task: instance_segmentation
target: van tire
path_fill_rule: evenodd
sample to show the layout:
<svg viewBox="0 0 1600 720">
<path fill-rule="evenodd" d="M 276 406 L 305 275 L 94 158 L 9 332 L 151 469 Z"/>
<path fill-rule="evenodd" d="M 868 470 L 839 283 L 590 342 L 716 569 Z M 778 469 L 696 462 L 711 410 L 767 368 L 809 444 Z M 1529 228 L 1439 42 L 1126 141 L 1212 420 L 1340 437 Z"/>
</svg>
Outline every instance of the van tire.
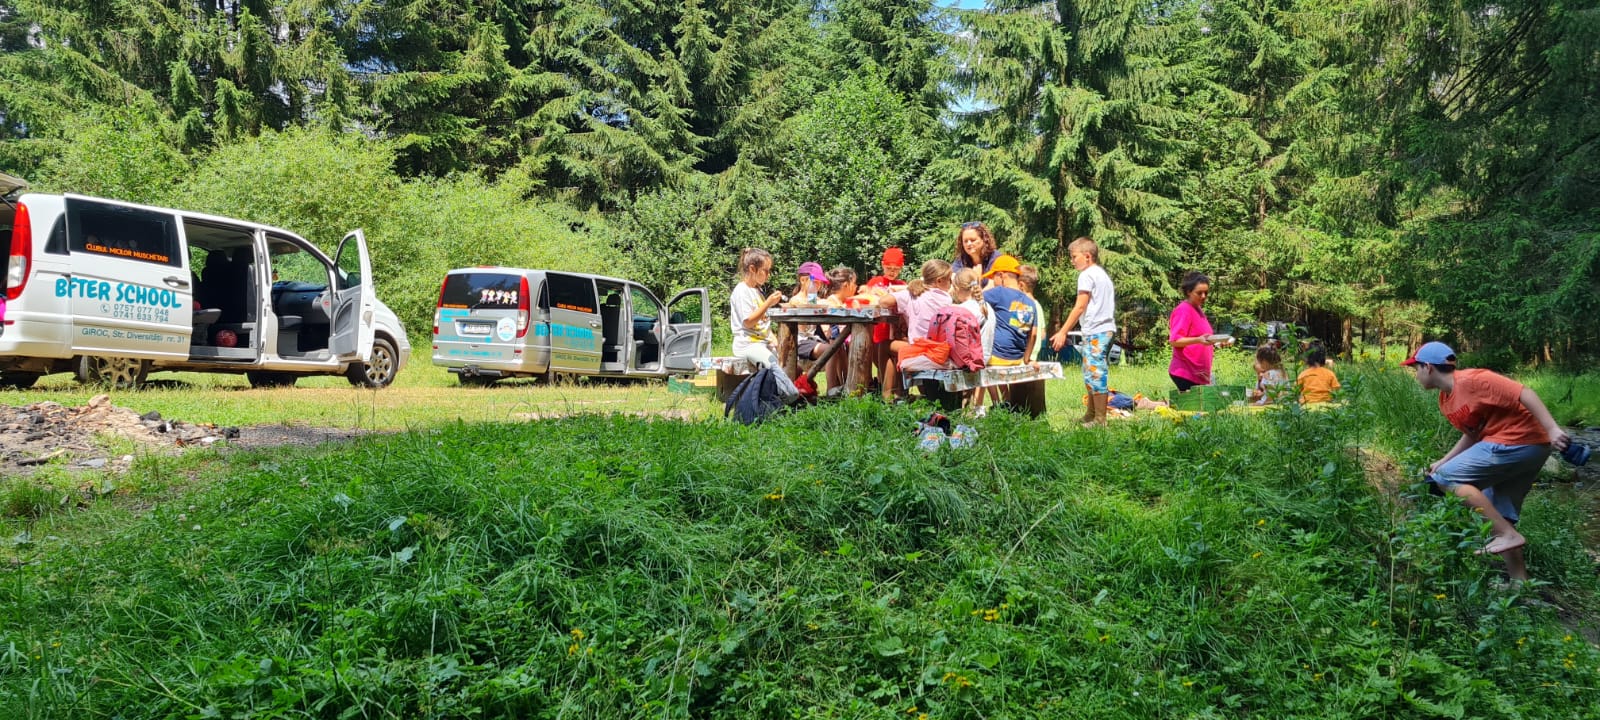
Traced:
<svg viewBox="0 0 1600 720">
<path fill-rule="evenodd" d="M 374 338 L 370 361 L 351 363 L 346 371 L 347 378 L 352 385 L 376 389 L 386 387 L 393 382 L 398 372 L 398 354 L 393 342 L 385 337 L 379 336 Z"/>
<path fill-rule="evenodd" d="M 38 373 L 18 372 L 0 372 L 0 388 L 8 388 L 12 389 L 25 390 L 33 387 L 42 375 Z"/>
<path fill-rule="evenodd" d="M 79 356 L 74 363 L 74 375 L 80 382 L 88 384 L 104 384 L 120 390 L 136 389 L 145 381 L 150 365 L 148 361 L 129 358 L 90 356 Z"/>
<path fill-rule="evenodd" d="M 291 373 L 262 371 L 253 371 L 245 373 L 252 388 L 265 388 L 288 387 L 293 386 L 299 377 Z"/>
</svg>

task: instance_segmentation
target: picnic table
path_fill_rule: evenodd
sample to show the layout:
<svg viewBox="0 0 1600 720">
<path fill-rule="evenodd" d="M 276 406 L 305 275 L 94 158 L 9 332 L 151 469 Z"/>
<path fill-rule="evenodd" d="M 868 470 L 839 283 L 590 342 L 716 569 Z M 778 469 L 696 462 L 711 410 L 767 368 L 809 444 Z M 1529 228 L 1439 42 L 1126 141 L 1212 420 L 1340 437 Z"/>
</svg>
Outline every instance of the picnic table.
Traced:
<svg viewBox="0 0 1600 720">
<path fill-rule="evenodd" d="M 784 371 L 792 378 L 799 376 L 798 339 L 798 326 L 804 324 L 833 325 L 847 325 L 850 332 L 841 334 L 835 343 L 849 339 L 848 367 L 845 384 L 845 392 L 853 395 L 863 393 L 871 378 L 872 366 L 872 326 L 880 321 L 897 318 L 898 314 L 880 307 L 842 308 L 820 306 L 776 308 L 767 311 L 767 317 L 779 326 L 778 356 Z"/>
</svg>

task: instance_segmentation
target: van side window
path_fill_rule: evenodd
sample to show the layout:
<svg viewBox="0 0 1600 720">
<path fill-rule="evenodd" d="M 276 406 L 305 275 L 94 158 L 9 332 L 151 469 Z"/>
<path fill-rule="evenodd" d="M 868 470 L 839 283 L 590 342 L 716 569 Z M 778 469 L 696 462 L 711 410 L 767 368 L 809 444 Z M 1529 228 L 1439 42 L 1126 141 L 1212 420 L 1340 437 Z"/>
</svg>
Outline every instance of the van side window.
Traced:
<svg viewBox="0 0 1600 720">
<path fill-rule="evenodd" d="M 593 281 L 588 278 L 552 273 L 547 276 L 546 284 L 549 290 L 551 306 L 555 308 L 591 314 L 597 313 L 597 305 Z"/>
<path fill-rule="evenodd" d="M 49 254 L 68 255 L 68 248 L 65 215 L 57 217 L 45 245 L 44 252 Z"/>
<path fill-rule="evenodd" d="M 66 213 L 68 242 L 71 252 L 122 258 L 181 268 L 184 259 L 177 251 L 177 223 L 174 215 L 141 209 L 69 199 Z"/>
</svg>

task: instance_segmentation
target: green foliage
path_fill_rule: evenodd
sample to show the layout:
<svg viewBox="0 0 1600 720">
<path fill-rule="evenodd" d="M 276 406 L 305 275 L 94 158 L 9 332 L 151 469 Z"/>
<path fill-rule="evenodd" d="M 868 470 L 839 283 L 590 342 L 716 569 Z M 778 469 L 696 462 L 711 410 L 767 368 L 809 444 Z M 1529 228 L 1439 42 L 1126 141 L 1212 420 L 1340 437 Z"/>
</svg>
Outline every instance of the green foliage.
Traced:
<svg viewBox="0 0 1600 720">
<path fill-rule="evenodd" d="M 55 540 L 37 532 L 4 548 L 19 560 L 0 618 L 0 711 L 9 717 L 112 717 L 135 706 L 148 715 L 641 717 L 1222 717 L 1227 716 L 1568 718 L 1587 714 L 1600 651 L 1564 627 L 1562 611 L 1525 600 L 1545 588 L 1582 607 L 1600 589 L 1572 534 L 1577 517 L 1533 496 L 1525 523 L 1543 551 L 1529 556 L 1544 585 L 1496 588 L 1494 567 L 1473 554 L 1484 530 L 1454 502 L 1378 493 L 1448 447 L 1448 427 L 1406 373 L 1340 367 L 1351 390 L 1346 407 L 1315 413 L 1292 408 L 1061 432 L 1002 414 L 981 420 L 975 448 L 924 454 L 905 431 L 916 410 L 853 400 L 781 417 L 759 428 L 599 415 L 519 424 L 454 425 L 371 439 L 336 451 L 230 455 L 213 480 L 100 531 L 61 524 Z M 1390 451 L 1400 467 L 1363 470 L 1374 448 Z M 1522 681 L 1510 685 L 1481 680 L 1511 667 Z"/>
<path fill-rule="evenodd" d="M 995 225 L 1003 247 L 1030 262 L 1056 270 L 1043 276 L 1042 291 L 1053 304 L 1052 317 L 1063 317 L 1073 295 L 1066 246 L 1078 236 L 1092 237 L 1102 248 L 1102 262 L 1118 281 L 1118 299 L 1162 305 L 1170 286 L 1165 276 L 1180 261 L 1178 245 L 1167 231 L 1179 208 L 1167 160 L 1183 144 L 1177 132 L 1186 112 L 1173 101 L 1190 70 L 1174 63 L 1172 21 L 1153 6 L 1095 0 L 1042 6 L 1024 2 L 1002 2 L 961 14 L 972 41 L 967 44 L 959 85 L 978 106 L 959 118 L 960 143 L 940 166 L 969 215 Z"/>
<path fill-rule="evenodd" d="M 876 270 L 883 250 L 889 247 L 915 248 L 930 239 L 938 226 L 944 205 L 929 167 L 933 159 L 934 144 L 920 132 L 912 112 L 876 72 L 851 78 L 814 99 L 809 108 L 791 120 L 791 144 L 783 158 L 784 188 L 793 202 L 799 205 L 806 223 L 787 232 L 781 247 L 786 257 L 821 260 L 826 268 L 841 263 L 869 276 Z"/>
<path fill-rule="evenodd" d="M 604 221 L 562 206 L 525 202 L 513 181 L 491 184 L 469 174 L 428 182 L 404 181 L 388 170 L 396 157 L 392 145 L 351 135 L 312 130 L 293 130 L 282 133 L 264 132 L 260 137 L 225 146 L 211 153 L 177 193 L 182 207 L 279 225 L 311 240 L 330 252 L 349 229 L 364 228 L 372 254 L 378 294 L 399 315 L 416 342 L 428 336 L 439 284 L 449 268 L 484 264 L 596 271 L 612 266 L 617 258 L 598 238 Z"/>
</svg>

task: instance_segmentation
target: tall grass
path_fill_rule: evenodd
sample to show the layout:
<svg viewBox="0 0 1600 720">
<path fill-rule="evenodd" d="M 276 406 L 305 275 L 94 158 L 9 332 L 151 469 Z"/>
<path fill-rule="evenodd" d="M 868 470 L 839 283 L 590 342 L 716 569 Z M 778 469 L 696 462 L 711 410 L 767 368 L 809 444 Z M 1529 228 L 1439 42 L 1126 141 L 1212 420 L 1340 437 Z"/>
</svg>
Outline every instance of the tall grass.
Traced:
<svg viewBox="0 0 1600 720">
<path fill-rule="evenodd" d="M 920 410 L 853 400 L 779 418 L 761 427 L 600 416 L 511 424 L 451 423 L 326 450 L 223 457 L 186 495 L 154 505 L 5 521 L 13 562 L 0 587 L 0 716 L 20 718 L 167 717 L 542 717 L 554 718 L 1581 717 L 1596 708 L 1600 654 L 1551 607 L 1521 600 L 1543 592 L 1580 611 L 1594 604 L 1594 568 L 1575 556 L 1574 516 L 1533 496 L 1526 513 L 1532 572 L 1549 585 L 1501 590 L 1496 565 L 1472 554 L 1485 529 L 1453 504 L 1420 496 L 1394 502 L 1363 472 L 1363 452 L 1383 451 L 1404 474 L 1448 446 L 1429 400 L 1403 375 L 1346 368 L 1347 406 L 1327 412 L 1222 413 L 1175 423 L 1155 418 L 1069 431 L 1000 414 L 978 421 L 979 444 L 963 451 L 920 452 L 910 431 Z"/>
</svg>

